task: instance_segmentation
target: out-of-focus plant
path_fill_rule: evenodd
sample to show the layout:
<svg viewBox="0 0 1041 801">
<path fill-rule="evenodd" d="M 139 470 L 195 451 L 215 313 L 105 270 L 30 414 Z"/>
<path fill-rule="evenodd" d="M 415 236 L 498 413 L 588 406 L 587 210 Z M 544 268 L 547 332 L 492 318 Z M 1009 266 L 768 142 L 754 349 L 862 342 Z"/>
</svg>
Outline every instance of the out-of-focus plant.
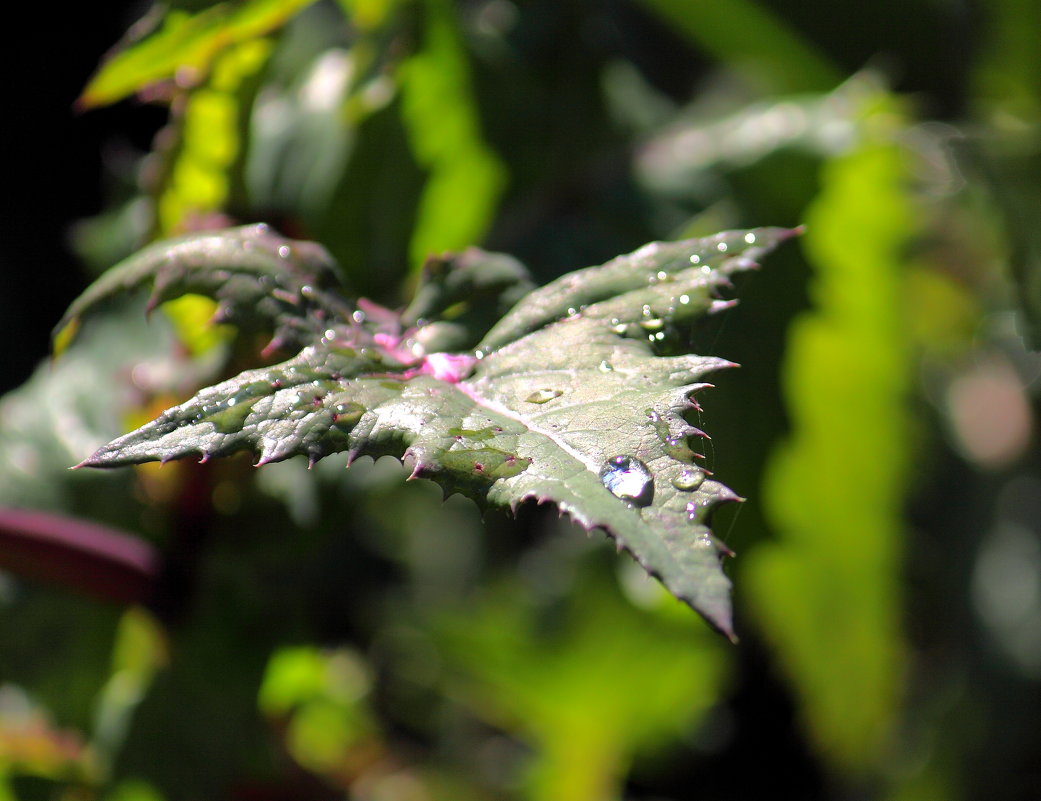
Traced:
<svg viewBox="0 0 1041 801">
<path fill-rule="evenodd" d="M 1037 740 L 1029 706 L 1041 663 L 1036 434 L 1036 288 L 1037 8 L 1000 0 L 979 4 L 960 108 L 932 121 L 931 96 L 900 98 L 875 71 L 852 74 L 860 35 L 823 5 L 648 0 L 636 5 L 389 0 L 290 3 L 250 0 L 159 4 L 101 66 L 79 100 L 84 110 L 132 98 L 168 109 L 168 123 L 138 167 L 126 205 L 76 229 L 81 252 L 99 271 L 154 240 L 264 219 L 293 239 L 322 241 L 353 291 L 397 311 L 418 290 L 426 257 L 483 243 L 530 263 L 540 284 L 655 239 L 682 239 L 769 222 L 807 231 L 739 285 L 742 304 L 667 343 L 679 352 L 720 353 L 737 361 L 695 425 L 711 431 L 706 464 L 749 500 L 737 515 L 716 515 L 715 533 L 735 549 L 736 648 L 711 634 L 651 581 L 532 508 L 511 521 L 411 481 L 389 460 L 343 468 L 294 458 L 256 471 L 240 458 L 106 471 L 67 471 L 88 453 L 251 366 L 264 341 L 212 319 L 220 304 L 195 294 L 163 305 L 144 326 L 140 298 L 111 298 L 27 384 L 0 400 L 0 504 L 19 508 L 4 518 L 0 601 L 0 795 L 130 799 L 249 796 L 395 798 L 725 798 L 763 795 L 920 799 L 1029 797 Z M 946 36 L 907 49 L 906 31 L 964 28 L 957 7 L 917 3 L 876 48 L 918 70 Z M 492 323 L 531 287 L 521 285 L 500 308 L 463 293 L 434 327 L 450 353 L 478 346 L 451 338 Z M 261 301 L 236 306 L 237 324 L 266 315 Z M 879 15 L 866 8 L 856 30 L 869 31 Z"/>
</svg>

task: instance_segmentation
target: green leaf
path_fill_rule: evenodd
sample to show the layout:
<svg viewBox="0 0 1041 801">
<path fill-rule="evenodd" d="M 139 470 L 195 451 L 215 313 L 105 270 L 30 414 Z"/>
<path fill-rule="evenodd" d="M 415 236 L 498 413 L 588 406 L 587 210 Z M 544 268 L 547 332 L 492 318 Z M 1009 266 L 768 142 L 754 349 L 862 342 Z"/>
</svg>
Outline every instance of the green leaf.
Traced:
<svg viewBox="0 0 1041 801">
<path fill-rule="evenodd" d="M 416 161 L 430 172 L 421 200 L 417 222 L 410 246 L 413 264 L 418 266 L 430 254 L 472 245 L 485 233 L 505 183 L 505 167 L 482 139 L 477 109 L 470 84 L 469 66 L 456 21 L 453 5 L 445 0 L 423 0 L 419 3 L 424 15 L 423 48 L 400 67 L 400 78 L 403 97 L 402 113 Z"/>
<path fill-rule="evenodd" d="M 841 82 L 843 75 L 837 67 L 780 16 L 770 11 L 768 4 L 749 0 L 724 0 L 720 2 L 699 2 L 695 0 L 643 0 L 643 4 L 657 13 L 709 54 L 759 85 L 781 92 L 819 91 L 829 89 Z"/>
<path fill-rule="evenodd" d="M 799 697 L 809 731 L 822 754 L 841 770 L 868 775 L 893 747 L 907 656 L 902 634 L 903 514 L 911 440 L 907 402 L 911 372 L 903 280 L 906 253 L 919 220 L 908 196 L 910 170 L 899 142 L 901 119 L 897 102 L 883 90 L 862 98 L 855 146 L 823 167 L 821 194 L 808 209 L 805 249 L 815 270 L 813 296 L 816 308 L 794 320 L 784 363 L 785 394 L 792 434 L 772 456 L 764 478 L 764 507 L 778 538 L 750 554 L 742 567 L 749 595 Z"/>
<path fill-rule="evenodd" d="M 439 320 L 435 323 L 423 326 L 426 338 L 423 344 L 430 352 L 474 348 L 491 327 L 513 306 L 534 288 L 527 270 L 519 261 L 505 254 L 490 253 L 477 248 L 470 248 L 460 253 L 428 258 L 423 267 L 421 283 L 409 305 L 402 314 L 402 323 L 407 326 L 417 325 L 426 320 Z"/>
<path fill-rule="evenodd" d="M 525 799 L 585 801 L 623 798 L 622 784 L 637 754 L 654 754 L 673 732 L 691 731 L 716 700 L 726 673 L 725 652 L 708 631 L 692 628 L 693 618 L 633 607 L 604 572 L 591 570 L 588 562 L 578 565 L 577 591 L 547 607 L 538 605 L 531 587 L 518 586 L 515 576 L 468 602 L 465 609 L 436 620 L 431 626 L 438 651 L 452 668 L 446 675 L 453 687 L 452 694 L 495 727 L 515 734 L 534 748 L 527 769 Z"/>
<path fill-rule="evenodd" d="M 213 232 L 203 232 L 154 243 L 109 270 L 72 304 L 54 330 L 56 339 L 64 340 L 64 331 L 71 326 L 74 330 L 80 317 L 91 308 L 132 289 L 149 285 L 153 288 L 146 308 L 150 311 L 162 303 L 190 293 L 206 296 L 219 302 L 214 322 L 229 322 L 248 330 L 262 328 L 274 331 L 273 346 L 295 345 L 300 347 L 316 338 L 314 333 L 324 330 L 323 321 L 332 315 L 342 313 L 346 306 L 327 290 L 339 284 L 337 268 L 326 250 L 317 244 L 286 239 L 272 232 L 266 225 L 260 224 Z"/>
<path fill-rule="evenodd" d="M 107 467 L 199 455 L 204 460 L 245 449 L 259 455 L 258 465 L 302 454 L 312 462 L 334 453 L 400 457 L 416 477 L 431 478 L 448 493 L 461 492 L 486 505 L 514 508 L 525 501 L 552 502 L 587 529 L 602 528 L 675 594 L 732 637 L 729 585 L 719 562 L 728 549 L 712 536 L 707 520 L 716 505 L 739 498 L 697 465 L 690 441 L 705 436 L 687 419 L 701 409 L 692 397 L 706 386 L 703 377 L 732 363 L 710 356 L 663 354 L 674 330 L 732 304 L 719 298 L 732 273 L 753 267 L 755 258 L 793 233 L 782 229 L 757 229 L 674 243 L 653 243 L 603 265 L 579 271 L 525 297 L 495 326 L 475 353 L 429 352 L 423 344 L 435 319 L 402 331 L 401 315 L 362 300 L 355 310 L 326 301 L 313 307 L 284 301 L 271 318 L 296 335 L 313 329 L 312 340 L 293 360 L 251 371 L 207 389 L 143 427 L 102 447 L 81 465 Z M 231 303 L 212 276 L 237 277 L 221 260 L 228 252 L 242 263 L 243 239 L 249 231 L 266 243 L 272 234 L 252 228 L 229 231 L 230 244 L 199 251 L 195 239 L 179 246 L 204 257 L 190 262 L 196 273 L 146 259 L 157 274 L 158 298 L 168 298 L 175 287 L 200 286 Z M 277 256 L 260 261 L 261 273 L 277 264 L 288 274 L 273 281 L 281 289 L 300 281 L 300 262 L 279 261 Z M 451 295 L 444 280 L 440 296 L 418 307 L 435 311 Z M 257 295 L 238 289 L 230 309 L 243 297 L 262 306 Z M 122 270 L 139 279 L 145 272 L 140 265 Z M 320 325 L 302 321 L 321 311 Z M 303 316 L 296 325 L 284 318 L 293 312 Z M 213 268 L 209 279 L 202 279 L 203 263 Z M 477 259 L 495 265 L 496 256 Z M 327 294 L 313 291 L 315 303 Z"/>
<path fill-rule="evenodd" d="M 119 51 L 105 62 L 88 84 L 78 101 L 83 107 L 95 107 L 114 103 L 152 84 L 172 78 L 179 72 L 190 71 L 203 75 L 208 71 L 215 56 L 228 47 L 266 35 L 280 26 L 315 0 L 247 0 L 243 2 L 223 2 L 193 15 L 174 10 L 166 12 L 159 28 L 144 38 Z"/>
</svg>

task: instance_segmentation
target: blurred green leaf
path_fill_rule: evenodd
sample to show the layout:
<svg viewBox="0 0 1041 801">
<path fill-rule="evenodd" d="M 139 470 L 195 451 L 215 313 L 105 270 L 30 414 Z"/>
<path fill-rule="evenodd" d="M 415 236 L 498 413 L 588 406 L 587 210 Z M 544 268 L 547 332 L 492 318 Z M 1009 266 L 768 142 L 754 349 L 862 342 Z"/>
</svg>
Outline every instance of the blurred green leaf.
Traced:
<svg viewBox="0 0 1041 801">
<path fill-rule="evenodd" d="M 272 654 L 259 693 L 259 706 L 270 717 L 282 720 L 287 727 L 286 746 L 298 763 L 316 773 L 337 775 L 350 774 L 351 754 L 361 752 L 366 741 L 376 737 L 375 725 L 364 701 L 371 685 L 365 666 L 357 656 L 344 649 L 329 651 L 297 646 L 280 649 Z"/>
<path fill-rule="evenodd" d="M 428 256 L 477 244 L 489 225 L 505 181 L 504 167 L 482 138 L 466 55 L 455 18 L 455 7 L 446 0 L 421 0 L 424 21 L 422 47 L 399 67 L 399 77 L 403 99 L 402 113 L 407 127 L 410 143 L 418 164 L 429 172 L 410 245 L 413 268 L 417 269 Z"/>
<path fill-rule="evenodd" d="M 792 437 L 775 453 L 764 479 L 766 512 L 780 539 L 750 554 L 743 567 L 765 637 L 773 643 L 800 698 L 803 713 L 819 749 L 837 768 L 857 774 L 869 774 L 881 761 L 897 723 L 906 658 L 901 627 L 902 518 L 910 453 L 907 396 L 910 386 L 909 333 L 904 311 L 903 275 L 905 252 L 916 225 L 916 212 L 909 199 L 906 154 L 894 140 L 904 122 L 896 100 L 881 93 L 864 101 L 858 144 L 848 153 L 824 164 L 821 193 L 807 212 L 806 249 L 816 273 L 810 291 L 816 309 L 797 318 L 791 327 L 785 366 L 785 393 L 792 422 Z"/>
<path fill-rule="evenodd" d="M 164 796 L 150 783 L 137 779 L 127 779 L 116 784 L 112 791 L 104 795 L 105 801 L 164 801 Z"/>
<path fill-rule="evenodd" d="M 276 29 L 315 0 L 229 0 L 193 14 L 177 10 L 166 11 L 157 29 L 139 41 L 130 44 L 107 60 L 87 85 L 78 101 L 82 106 L 93 107 L 111 104 L 154 83 L 175 77 L 184 71 L 189 71 L 195 79 L 207 74 L 216 56 L 228 47 L 261 37 Z"/>
<path fill-rule="evenodd" d="M 637 753 L 652 751 L 682 731 L 690 731 L 715 701 L 723 679 L 724 653 L 716 642 L 681 619 L 661 612 L 637 609 L 622 596 L 614 581 L 584 566 L 580 580 L 562 605 L 540 610 L 529 593 L 513 582 L 504 583 L 463 612 L 434 623 L 434 633 L 449 663 L 459 668 L 450 674 L 453 693 L 481 717 L 529 742 L 536 749 L 528 770 L 526 796 L 534 801 L 607 801 L 621 797 L 621 783 Z"/>
<path fill-rule="evenodd" d="M 271 43 L 265 39 L 254 39 L 228 46 L 215 56 L 206 83 L 188 94 L 182 107 L 174 112 L 178 135 L 174 148 L 166 156 L 164 174 L 157 190 L 156 207 L 157 229 L 160 235 L 168 236 L 197 227 L 210 215 L 222 212 L 242 194 L 242 173 L 246 144 L 243 140 L 252 108 L 250 95 L 271 51 Z"/>
<path fill-rule="evenodd" d="M 832 63 L 779 16 L 755 0 L 642 0 L 645 5 L 659 14 L 698 46 L 720 62 L 746 77 L 758 86 L 778 93 L 828 90 L 840 83 L 844 76 Z"/>
</svg>

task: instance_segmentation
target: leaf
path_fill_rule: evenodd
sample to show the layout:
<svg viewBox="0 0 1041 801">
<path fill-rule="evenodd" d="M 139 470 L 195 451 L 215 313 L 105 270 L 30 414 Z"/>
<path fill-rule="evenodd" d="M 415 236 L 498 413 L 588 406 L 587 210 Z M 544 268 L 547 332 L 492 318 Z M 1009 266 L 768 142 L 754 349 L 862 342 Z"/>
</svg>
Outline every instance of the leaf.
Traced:
<svg viewBox="0 0 1041 801">
<path fill-rule="evenodd" d="M 214 232 L 195 233 L 151 245 L 107 271 L 72 304 L 55 329 L 55 337 L 65 343 L 64 330 L 75 326 L 85 311 L 122 293 L 151 283 L 152 290 L 147 307 L 149 311 L 163 303 L 189 293 L 203 295 L 219 302 L 214 322 L 231 322 L 248 330 L 264 328 L 274 331 L 272 346 L 296 345 L 300 347 L 316 338 L 314 333 L 325 329 L 322 321 L 346 308 L 338 298 L 324 291 L 339 284 L 336 265 L 325 249 L 315 243 L 290 240 L 273 233 L 266 225 L 261 224 Z"/>
<path fill-rule="evenodd" d="M 419 4 L 424 18 L 423 47 L 398 68 L 403 98 L 402 114 L 415 160 L 430 173 L 421 199 L 418 217 L 409 247 L 414 266 L 420 265 L 427 254 L 465 247 L 479 239 L 487 228 L 505 184 L 504 166 L 482 138 L 469 67 L 455 15 L 454 4 L 443 0 L 424 0 Z"/>
<path fill-rule="evenodd" d="M 468 601 L 465 608 L 436 618 L 431 625 L 438 653 L 448 662 L 452 696 L 498 729 L 515 734 L 534 748 L 532 756 L 523 762 L 529 799 L 615 799 L 624 797 L 622 785 L 636 756 L 657 753 L 673 731 L 697 731 L 697 724 L 716 701 L 726 675 L 725 651 L 708 631 L 695 629 L 693 618 L 633 607 L 620 592 L 612 576 L 595 569 L 587 562 L 577 565 L 576 590 L 565 599 L 554 599 L 551 610 L 537 604 L 533 588 L 520 586 L 515 575 Z"/>
<path fill-rule="evenodd" d="M 215 57 L 227 47 L 264 36 L 279 27 L 315 0 L 247 0 L 247 2 L 221 3 L 194 14 L 173 10 L 166 12 L 158 30 L 121 50 L 107 60 L 89 82 L 77 102 L 87 108 L 114 103 L 148 86 L 188 71 L 204 74 L 208 71 Z"/>
<path fill-rule="evenodd" d="M 504 254 L 489 253 L 477 248 L 470 248 L 460 253 L 428 258 L 423 267 L 422 281 L 409 305 L 402 314 L 402 325 L 411 326 L 440 318 L 439 323 L 424 325 L 426 337 L 423 343 L 429 351 L 442 351 L 476 347 L 479 341 L 502 316 L 534 287 L 526 268 L 517 260 Z"/>
<path fill-rule="evenodd" d="M 716 3 L 705 3 L 694 0 L 643 0 L 643 4 L 660 16 L 702 49 L 756 84 L 785 92 L 819 91 L 832 88 L 842 80 L 843 74 L 832 62 L 781 15 L 770 11 L 769 5 L 751 0 L 728 0 Z"/>
<path fill-rule="evenodd" d="M 863 97 L 855 145 L 824 165 L 820 194 L 807 211 L 810 226 L 804 247 L 814 269 L 814 309 L 796 318 L 790 330 L 783 371 L 791 434 L 770 459 L 763 481 L 764 509 L 777 537 L 751 553 L 741 568 L 749 597 L 801 703 L 802 714 L 820 752 L 838 769 L 866 776 L 894 745 L 908 654 L 902 630 L 903 532 L 912 438 L 907 398 L 912 374 L 904 285 L 907 252 L 922 219 L 909 198 L 910 170 L 898 133 L 906 123 L 897 99 L 881 90 Z M 814 476 L 813 503 L 807 503 L 800 477 Z"/>
<path fill-rule="evenodd" d="M 794 233 L 783 229 L 756 229 L 673 243 L 653 243 L 601 266 L 578 271 L 526 296 L 494 326 L 474 353 L 429 352 L 422 343 L 436 319 L 402 331 L 401 316 L 366 301 L 338 309 L 315 291 L 315 307 L 285 302 L 268 316 L 296 336 L 313 329 L 312 339 L 294 359 L 248 372 L 205 390 L 145 426 L 98 449 L 81 466 L 108 467 L 198 455 L 204 460 L 246 449 L 259 455 L 258 465 L 302 454 L 312 462 L 339 451 L 349 457 L 396 455 L 419 477 L 433 479 L 448 493 L 461 492 L 483 504 L 515 509 L 523 502 L 553 503 L 587 529 L 602 528 L 646 569 L 726 635 L 733 636 L 728 583 L 719 559 L 730 551 L 713 537 L 707 523 L 714 507 L 739 497 L 697 465 L 690 440 L 706 436 L 687 419 L 701 409 L 692 396 L 708 386 L 702 378 L 732 363 L 710 356 L 663 354 L 676 329 L 733 304 L 718 297 L 734 272 L 754 266 L 754 259 Z M 148 263 L 157 275 L 157 297 L 167 298 L 177 286 L 201 286 L 235 308 L 243 296 L 262 306 L 258 294 L 239 290 L 230 300 L 211 276 L 219 272 L 236 277 L 220 260 L 230 254 L 241 262 L 247 232 L 267 243 L 270 232 L 235 228 L 227 245 L 183 240 L 168 253 L 195 253 L 191 273 L 151 257 L 120 269 L 140 281 Z M 304 263 L 287 261 L 279 289 L 299 283 Z M 436 310 L 452 293 L 444 286 L 418 308 Z M 323 313 L 321 325 L 289 322 L 288 315 Z M 279 262 L 267 258 L 250 267 L 264 275 Z M 75 315 L 106 289 L 74 305 Z M 212 272 L 203 278 L 206 256 Z M 110 277 L 111 287 L 127 283 Z"/>
</svg>

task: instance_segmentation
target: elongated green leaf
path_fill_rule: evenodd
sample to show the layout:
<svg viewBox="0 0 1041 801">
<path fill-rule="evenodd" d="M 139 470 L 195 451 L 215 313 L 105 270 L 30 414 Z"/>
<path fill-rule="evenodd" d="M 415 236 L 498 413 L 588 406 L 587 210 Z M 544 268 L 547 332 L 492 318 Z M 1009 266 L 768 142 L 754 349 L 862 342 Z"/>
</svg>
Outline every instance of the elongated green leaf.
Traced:
<svg viewBox="0 0 1041 801">
<path fill-rule="evenodd" d="M 193 15 L 175 11 L 167 12 L 160 27 L 142 40 L 132 43 L 105 62 L 84 90 L 78 102 L 85 107 L 96 107 L 116 102 L 154 83 L 171 78 L 180 70 L 193 70 L 205 74 L 214 57 L 226 47 L 266 35 L 315 0 L 246 0 L 242 2 L 222 2 Z"/>
<path fill-rule="evenodd" d="M 817 91 L 830 89 L 842 80 L 842 73 L 779 15 L 771 12 L 767 4 L 750 0 L 722 0 L 718 2 L 700 2 L 696 0 L 643 0 L 643 4 L 660 15 L 713 57 L 761 85 L 786 92 Z"/>
<path fill-rule="evenodd" d="M 207 459 L 245 449 L 259 455 L 260 465 L 302 453 L 313 462 L 330 454 L 399 456 L 414 476 L 433 479 L 448 492 L 462 492 L 484 505 L 515 508 L 524 501 L 551 502 L 588 529 L 602 528 L 673 592 L 732 637 L 728 581 L 719 562 L 728 550 L 711 535 L 707 520 L 715 506 L 738 497 L 698 466 L 690 441 L 705 435 L 689 423 L 706 374 L 733 365 L 712 356 L 662 354 L 669 330 L 732 304 L 719 298 L 733 272 L 754 266 L 754 258 L 792 233 L 779 229 L 762 229 L 674 243 L 654 243 L 602 266 L 579 271 L 521 299 L 473 353 L 430 352 L 423 344 L 436 319 L 402 332 L 399 315 L 365 301 L 333 318 L 337 307 L 327 290 L 299 291 L 314 307 L 282 301 L 277 313 L 324 314 L 320 324 L 292 326 L 273 313 L 282 329 L 315 334 L 298 356 L 277 366 L 250 371 L 203 391 L 140 429 L 109 443 L 83 462 L 83 466 L 108 467 L 194 455 Z M 248 290 L 229 298 L 193 272 L 148 261 L 157 271 L 161 299 L 186 286 L 203 287 L 233 304 L 244 297 L 261 304 Z M 228 232 L 230 253 L 239 260 L 249 228 Z M 209 265 L 233 278 L 221 260 L 227 252 L 211 244 Z M 200 247 L 197 240 L 182 241 L 173 251 Z M 131 265 L 122 271 L 139 279 L 143 265 Z M 269 258 L 253 271 L 282 263 Z M 279 284 L 301 280 L 295 271 Z M 482 262 L 502 265 L 490 255 Z"/>
<path fill-rule="evenodd" d="M 796 319 L 790 332 L 785 367 L 785 397 L 791 419 L 791 436 L 775 453 L 766 471 L 763 488 L 766 511 L 778 537 L 751 554 L 742 566 L 750 597 L 801 701 L 805 721 L 821 753 L 842 770 L 868 774 L 893 744 L 906 655 L 901 629 L 902 519 L 911 441 L 906 395 L 910 381 L 907 323 L 904 313 L 903 258 L 919 220 L 908 198 L 909 168 L 898 144 L 899 107 L 891 96 L 881 93 L 865 98 L 855 148 L 828 163 L 822 174 L 823 192 L 808 210 L 807 252 L 815 269 L 814 310 Z M 812 503 L 792 477 L 814 475 Z"/>
<path fill-rule="evenodd" d="M 422 49 L 400 67 L 400 78 L 404 102 L 403 115 L 413 152 L 418 163 L 429 171 L 410 248 L 415 266 L 421 265 L 427 254 L 465 247 L 478 241 L 489 225 L 494 209 L 505 183 L 503 165 L 482 138 L 476 105 L 470 85 L 469 64 L 456 23 L 454 5 L 444 0 L 424 0 L 419 4 L 425 20 Z"/>
</svg>

